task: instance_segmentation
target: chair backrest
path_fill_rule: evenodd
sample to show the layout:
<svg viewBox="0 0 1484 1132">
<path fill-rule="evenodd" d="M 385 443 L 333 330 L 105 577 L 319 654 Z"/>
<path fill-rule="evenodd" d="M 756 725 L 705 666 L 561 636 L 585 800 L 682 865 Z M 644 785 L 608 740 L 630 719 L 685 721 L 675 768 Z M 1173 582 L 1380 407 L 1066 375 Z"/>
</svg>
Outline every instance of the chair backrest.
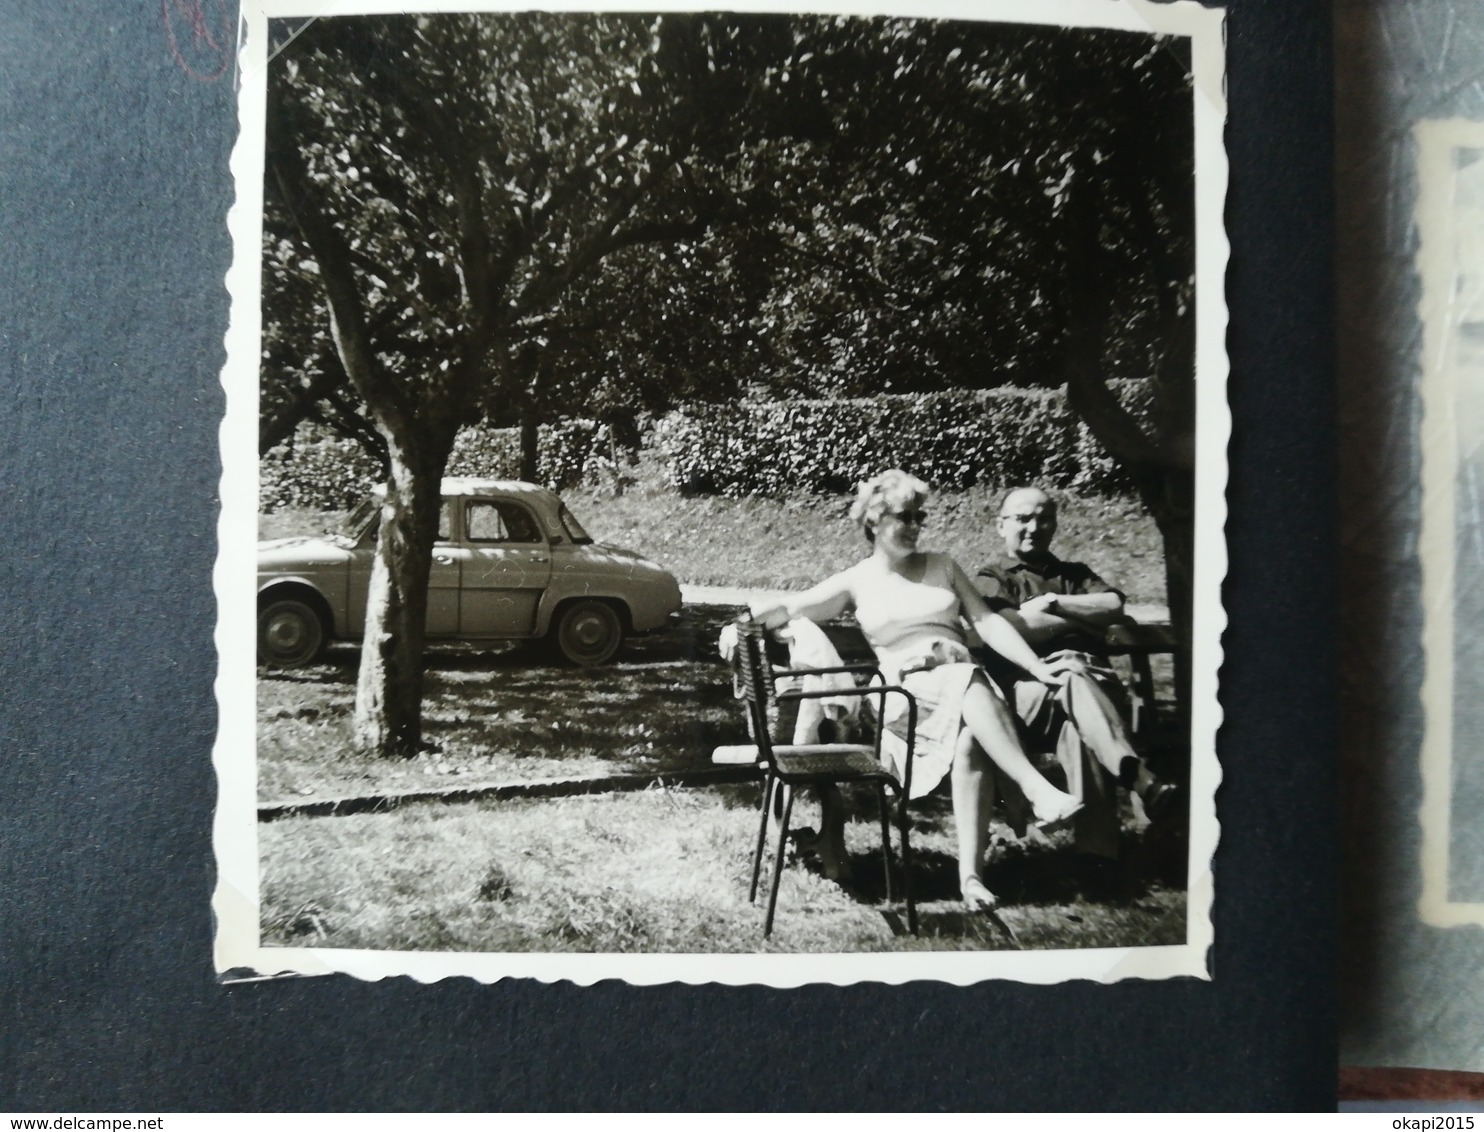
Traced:
<svg viewBox="0 0 1484 1132">
<path fill-rule="evenodd" d="M 772 758 L 772 744 L 769 722 L 776 695 L 771 665 L 766 655 L 766 630 L 762 623 L 746 618 L 736 622 L 738 640 L 733 662 L 736 687 L 746 705 L 753 738 L 759 753 L 759 762 L 768 763 Z"/>
</svg>

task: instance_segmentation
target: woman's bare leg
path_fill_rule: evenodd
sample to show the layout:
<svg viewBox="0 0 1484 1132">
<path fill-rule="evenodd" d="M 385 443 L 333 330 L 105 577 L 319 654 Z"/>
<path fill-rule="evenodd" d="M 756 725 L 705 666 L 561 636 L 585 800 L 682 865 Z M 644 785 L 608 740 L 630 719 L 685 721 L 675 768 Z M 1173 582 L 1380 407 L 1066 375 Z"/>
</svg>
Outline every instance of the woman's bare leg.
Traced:
<svg viewBox="0 0 1484 1132">
<path fill-rule="evenodd" d="M 1007 707 L 990 689 L 983 676 L 976 674 L 965 694 L 962 711 L 964 723 L 990 760 L 1021 788 L 1032 807 L 1037 821 L 1044 824 L 1063 820 L 1077 811 L 1082 804 L 1074 797 L 1056 788 L 1037 771 L 1026 756 Z"/>
<path fill-rule="evenodd" d="M 990 761 L 967 728 L 960 736 L 950 774 L 951 792 L 957 839 L 961 892 L 967 903 L 971 898 L 972 881 L 979 881 L 979 887 L 987 897 L 989 891 L 982 886 L 982 869 L 989 845 L 989 824 L 993 809 L 994 786 Z"/>
</svg>

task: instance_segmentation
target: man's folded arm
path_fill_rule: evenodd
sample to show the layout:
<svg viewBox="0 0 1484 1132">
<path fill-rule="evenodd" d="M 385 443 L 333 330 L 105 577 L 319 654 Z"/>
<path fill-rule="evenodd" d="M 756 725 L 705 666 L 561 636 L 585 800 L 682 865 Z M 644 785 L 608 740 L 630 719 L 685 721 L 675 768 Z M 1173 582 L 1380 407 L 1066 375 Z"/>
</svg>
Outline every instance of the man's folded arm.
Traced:
<svg viewBox="0 0 1484 1132">
<path fill-rule="evenodd" d="M 1064 595 L 1054 595 L 1054 604 L 1045 612 L 1051 616 L 1059 615 L 1067 621 L 1097 628 L 1104 628 L 1124 618 L 1124 597 L 1119 591 L 1111 590 L 1099 593 L 1084 593 Z"/>
</svg>

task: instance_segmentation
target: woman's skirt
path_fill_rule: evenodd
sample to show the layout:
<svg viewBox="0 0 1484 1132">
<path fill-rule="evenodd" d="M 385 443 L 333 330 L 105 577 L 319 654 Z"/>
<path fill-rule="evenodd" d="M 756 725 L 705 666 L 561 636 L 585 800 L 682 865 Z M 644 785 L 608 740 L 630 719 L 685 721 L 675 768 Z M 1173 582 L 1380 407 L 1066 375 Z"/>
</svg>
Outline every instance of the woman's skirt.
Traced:
<svg viewBox="0 0 1484 1132">
<path fill-rule="evenodd" d="M 912 755 L 911 778 L 908 795 L 912 800 L 925 796 L 938 786 L 950 772 L 963 730 L 962 707 L 964 696 L 978 668 L 973 663 L 952 663 L 903 675 L 898 682 L 914 696 L 918 708 Z M 898 779 L 906 783 L 908 714 L 906 698 L 896 695 L 887 697 L 881 752 Z"/>
</svg>

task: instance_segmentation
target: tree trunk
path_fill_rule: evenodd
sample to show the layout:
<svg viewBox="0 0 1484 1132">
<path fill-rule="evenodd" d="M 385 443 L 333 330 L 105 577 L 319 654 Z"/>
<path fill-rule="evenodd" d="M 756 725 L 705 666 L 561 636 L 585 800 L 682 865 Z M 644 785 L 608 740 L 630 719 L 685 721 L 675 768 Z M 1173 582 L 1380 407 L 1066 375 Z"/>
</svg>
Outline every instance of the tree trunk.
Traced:
<svg viewBox="0 0 1484 1132">
<path fill-rule="evenodd" d="M 541 414 L 536 379 L 540 356 L 534 344 L 526 343 L 516 351 L 510 373 L 509 385 L 516 407 L 519 423 L 520 463 L 518 478 L 533 483 L 539 483 L 539 427 Z"/>
<path fill-rule="evenodd" d="M 1154 519 L 1163 539 L 1167 598 L 1173 631 L 1177 642 L 1175 656 L 1175 693 L 1178 719 L 1182 729 L 1188 726 L 1190 709 L 1195 554 L 1194 475 L 1182 469 L 1166 469 L 1156 477 L 1162 482 L 1157 491 L 1140 490 L 1142 500 Z"/>
<path fill-rule="evenodd" d="M 1077 236 L 1072 245 L 1083 250 L 1069 282 L 1069 325 L 1064 357 L 1069 406 L 1085 421 L 1095 437 L 1130 475 L 1141 501 L 1154 520 L 1163 540 L 1168 607 L 1176 640 L 1175 675 L 1177 708 L 1182 725 L 1189 719 L 1195 548 L 1194 518 L 1194 346 L 1193 313 L 1187 312 L 1171 330 L 1173 338 L 1154 383 L 1156 435 L 1150 435 L 1121 403 L 1106 379 L 1104 356 L 1105 331 L 1112 310 L 1112 289 L 1118 276 L 1098 242 L 1096 212 L 1085 197 L 1072 221 Z"/>
<path fill-rule="evenodd" d="M 441 499 L 441 477 L 448 453 L 419 453 L 393 440 L 389 442 L 390 470 L 370 583 L 363 649 L 355 700 L 354 739 L 357 748 L 371 754 L 411 756 L 422 749 L 421 717 L 423 654 L 432 548 L 436 538 Z"/>
<path fill-rule="evenodd" d="M 537 483 L 539 459 L 539 423 L 535 409 L 528 397 L 521 401 L 519 433 L 520 437 L 520 465 L 519 478 L 528 482 Z"/>
<path fill-rule="evenodd" d="M 489 271 L 486 235 L 474 196 L 473 165 L 463 164 L 452 179 L 464 213 L 465 279 L 474 313 L 464 344 L 464 361 L 450 370 L 421 374 L 419 382 L 406 383 L 403 373 L 390 371 L 375 345 L 346 236 L 321 206 L 296 139 L 305 131 L 306 111 L 282 83 L 269 83 L 269 116 L 280 126 L 268 134 L 267 184 L 278 191 L 317 262 L 336 357 L 386 446 L 386 490 L 369 587 L 362 655 L 355 700 L 353 742 L 368 753 L 411 755 L 421 749 L 422 652 L 426 630 L 431 557 L 439 523 L 442 478 L 459 424 L 473 407 L 476 369 L 489 350 Z M 354 408 L 342 401 L 340 409 L 350 413 Z M 420 117 L 433 116 L 425 105 Z"/>
</svg>

